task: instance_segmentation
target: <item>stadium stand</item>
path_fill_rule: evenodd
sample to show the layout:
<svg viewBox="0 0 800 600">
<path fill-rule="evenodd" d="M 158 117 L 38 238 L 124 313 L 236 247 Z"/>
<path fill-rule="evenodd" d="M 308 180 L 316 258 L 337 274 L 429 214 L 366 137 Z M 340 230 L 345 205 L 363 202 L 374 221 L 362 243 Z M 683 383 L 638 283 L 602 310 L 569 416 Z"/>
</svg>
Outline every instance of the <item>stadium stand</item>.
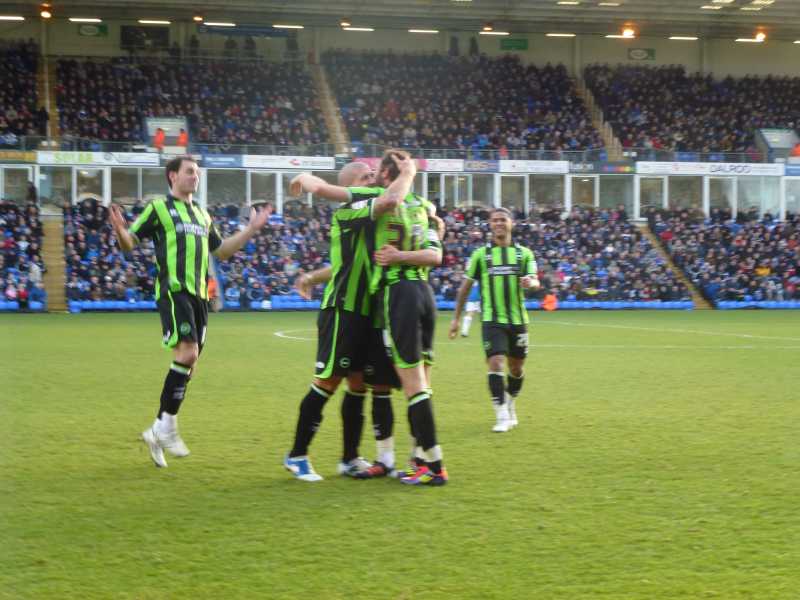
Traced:
<svg viewBox="0 0 800 600">
<path fill-rule="evenodd" d="M 0 106 L 0 148 L 11 148 L 18 147 L 21 136 L 35 136 L 44 135 L 48 118 L 46 110 L 37 107 L 37 69 L 39 50 L 37 44 L 31 40 L 26 41 L 20 40 L 16 41 L 0 40 Z"/>
<path fill-rule="evenodd" d="M 779 127 L 797 128 L 798 124 L 795 99 L 800 92 L 800 78 L 751 76 L 738 79 L 730 77 L 718 80 L 711 75 L 687 74 L 683 66 L 675 65 L 657 67 L 590 65 L 584 71 L 585 81 L 624 148 L 678 151 L 678 160 L 698 160 L 698 153 L 736 152 L 745 154 L 749 162 L 760 162 L 761 158 L 755 144 L 755 131 L 760 128 Z"/>
<path fill-rule="evenodd" d="M 563 65 L 539 67 L 524 64 L 516 57 L 489 58 L 485 56 L 455 57 L 438 54 L 397 54 L 390 52 L 359 52 L 347 50 L 329 50 L 322 59 L 352 141 L 406 148 L 431 148 L 497 151 L 495 158 L 515 157 L 515 151 L 558 151 L 600 149 L 603 142 Z"/>
<path fill-rule="evenodd" d="M 115 58 L 109 61 L 62 59 L 57 64 L 57 96 L 61 131 L 64 136 L 102 141 L 148 142 L 144 126 L 145 117 L 187 116 L 190 129 L 190 137 L 196 151 L 211 152 L 221 150 L 203 146 L 207 144 L 240 145 L 244 144 L 301 145 L 306 146 L 326 141 L 326 128 L 311 79 L 302 66 L 292 63 L 209 61 L 203 62 L 150 59 L 133 62 L 127 58 Z"/>
<path fill-rule="evenodd" d="M 715 209 L 708 218 L 685 211 L 673 212 L 652 210 L 648 216 L 649 226 L 660 238 L 675 262 L 710 301 L 720 308 L 736 308 L 746 306 L 769 308 L 800 308 L 800 214 L 789 214 L 784 222 L 775 221 L 769 213 L 760 218 L 757 209 L 732 217 L 729 211 Z"/>
<path fill-rule="evenodd" d="M 514 241 L 533 250 L 536 256 L 544 293 L 551 291 L 556 295 L 562 307 L 585 308 L 592 306 L 612 308 L 646 307 L 677 308 L 691 308 L 690 293 L 665 264 L 658 252 L 634 225 L 629 223 L 623 209 L 597 211 L 580 207 L 563 219 L 557 210 L 536 211 L 526 220 L 522 214 L 516 215 Z M 455 209 L 443 215 L 447 225 L 443 265 L 432 272 L 431 282 L 440 300 L 453 301 L 463 276 L 463 268 L 471 252 L 488 241 L 488 212 L 484 209 Z"/>
<path fill-rule="evenodd" d="M 30 310 L 35 311 L 46 310 L 47 297 L 42 281 L 42 277 L 45 267 L 41 257 L 42 225 L 39 219 L 39 209 L 32 203 L 22 206 L 8 202 L 0 202 L 0 281 L 2 285 L 2 297 L 0 297 L 0 311 Z"/>
</svg>

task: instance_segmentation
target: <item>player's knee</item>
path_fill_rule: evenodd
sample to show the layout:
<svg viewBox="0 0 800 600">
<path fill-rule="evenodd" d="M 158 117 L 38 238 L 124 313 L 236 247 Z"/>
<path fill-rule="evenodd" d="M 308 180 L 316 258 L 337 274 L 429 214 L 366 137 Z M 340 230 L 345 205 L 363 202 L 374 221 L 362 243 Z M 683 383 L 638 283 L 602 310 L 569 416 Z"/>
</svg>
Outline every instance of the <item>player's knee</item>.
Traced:
<svg viewBox="0 0 800 600">
<path fill-rule="evenodd" d="M 348 374 L 347 378 L 348 390 L 352 392 L 360 393 L 364 393 L 366 391 L 363 377 L 363 373 L 359 372 Z"/>
<path fill-rule="evenodd" d="M 340 383 L 342 378 L 339 376 L 333 376 L 328 378 L 320 378 L 316 377 L 314 380 L 314 384 L 318 387 L 322 389 L 332 395 L 337 389 Z"/>
<path fill-rule="evenodd" d="M 504 371 L 505 367 L 505 357 L 502 355 L 494 355 L 489 358 L 488 361 L 489 370 L 495 372 L 500 372 Z"/>
<path fill-rule="evenodd" d="M 199 348 L 197 344 L 181 343 L 175 352 L 175 359 L 182 364 L 193 367 L 199 358 Z"/>
</svg>

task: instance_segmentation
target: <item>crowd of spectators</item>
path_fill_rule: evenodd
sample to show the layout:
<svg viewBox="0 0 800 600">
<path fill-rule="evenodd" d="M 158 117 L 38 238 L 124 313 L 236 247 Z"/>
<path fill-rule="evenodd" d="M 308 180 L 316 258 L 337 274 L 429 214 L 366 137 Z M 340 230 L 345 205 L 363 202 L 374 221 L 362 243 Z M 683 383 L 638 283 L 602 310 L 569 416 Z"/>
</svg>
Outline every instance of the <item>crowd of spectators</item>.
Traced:
<svg viewBox="0 0 800 600">
<path fill-rule="evenodd" d="M 0 40 L 0 146 L 17 146 L 21 136 L 37 136 L 45 134 L 48 117 L 46 109 L 37 107 L 37 82 L 38 46 L 33 40 L 22 40 L 16 41 Z"/>
<path fill-rule="evenodd" d="M 398 54 L 391 52 L 360 52 L 349 50 L 330 50 L 323 55 L 323 62 L 352 141 L 408 148 L 440 148 L 470 150 L 496 150 L 499 157 L 513 157 L 516 150 L 561 151 L 599 149 L 603 143 L 564 65 L 538 67 L 524 64 L 515 55 L 492 59 L 482 54 L 463 57 L 440 54 Z"/>
<path fill-rule="evenodd" d="M 615 210 L 596 210 L 588 208 L 576 208 L 563 219 L 559 209 L 534 209 L 528 217 L 520 213 L 515 214 L 514 242 L 532 249 L 536 256 L 542 288 L 540 294 L 553 293 L 560 300 L 613 301 L 686 301 L 691 299 L 689 292 L 668 267 L 658 252 L 631 222 L 621 206 Z M 487 209 L 456 209 L 443 214 L 447 227 L 446 237 L 443 242 L 444 254 L 443 265 L 432 272 L 431 283 L 437 295 L 444 300 L 453 300 L 463 277 L 465 266 L 471 252 L 491 240 Z"/>
<path fill-rule="evenodd" d="M 62 135 L 103 141 L 148 142 L 144 118 L 184 116 L 188 119 L 190 140 L 195 143 L 229 145 L 238 144 L 311 145 L 327 141 L 325 124 L 310 76 L 303 67 L 294 63 L 240 62 L 184 62 L 154 59 L 133 62 L 125 57 L 107 61 L 62 59 L 57 64 L 57 97 Z"/>
<path fill-rule="evenodd" d="M 292 295 L 295 276 L 300 272 L 306 272 L 322 267 L 328 259 L 330 224 L 333 206 L 324 203 L 311 206 L 298 202 L 291 202 L 285 205 L 283 215 L 274 214 L 260 234 L 250 240 L 244 248 L 229 260 L 217 262 L 219 280 L 224 292 L 224 300 L 229 305 L 237 303 L 243 307 L 250 307 L 253 303 L 271 299 L 275 295 Z M 212 215 L 223 237 L 233 234 L 243 225 L 238 206 L 215 206 Z M 317 298 L 321 297 L 322 288 L 317 288 L 315 292 Z"/>
<path fill-rule="evenodd" d="M 41 257 L 41 248 L 43 229 L 39 216 L 39 209 L 33 202 L 23 206 L 0 200 L 0 286 L 2 286 L 2 300 L 8 302 L 17 302 L 22 310 L 28 309 L 30 302 L 46 303 L 46 294 L 42 281 L 42 277 L 45 267 Z"/>
<path fill-rule="evenodd" d="M 750 154 L 753 161 L 761 161 L 755 142 L 754 132 L 760 128 L 799 128 L 796 99 L 800 93 L 800 78 L 779 77 L 775 76 L 714 79 L 710 74 L 687 74 L 684 66 L 676 65 L 654 67 L 621 65 L 615 67 L 597 64 L 586 67 L 584 73 L 586 82 L 623 147 L 686 152 L 733 152 Z"/>
<path fill-rule="evenodd" d="M 128 255 L 122 253 L 113 235 L 108 219 L 108 209 L 93 199 L 87 199 L 76 205 L 64 209 L 64 227 L 66 274 L 66 296 L 68 301 L 105 301 L 109 300 L 134 302 L 153 299 L 157 270 L 152 242 L 146 240 Z M 126 210 L 128 222 L 132 222 L 143 209 L 143 204 L 138 204 Z"/>
<path fill-rule="evenodd" d="M 675 262 L 710 301 L 783 301 L 800 300 L 800 214 L 788 214 L 784 222 L 777 221 L 768 213 L 759 218 L 758 209 L 739 212 L 735 219 L 728 210 L 713 209 L 709 217 L 684 210 L 680 211 L 652 210 L 648 215 L 649 227 L 659 236 Z"/>
</svg>

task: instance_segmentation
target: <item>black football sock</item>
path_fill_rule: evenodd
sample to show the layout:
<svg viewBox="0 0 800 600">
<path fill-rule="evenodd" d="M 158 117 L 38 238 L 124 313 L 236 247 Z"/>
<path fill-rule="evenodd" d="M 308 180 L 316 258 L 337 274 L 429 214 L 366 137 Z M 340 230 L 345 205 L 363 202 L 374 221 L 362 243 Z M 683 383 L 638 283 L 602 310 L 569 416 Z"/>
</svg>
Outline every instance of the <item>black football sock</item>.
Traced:
<svg viewBox="0 0 800 600">
<path fill-rule="evenodd" d="M 504 373 L 489 372 L 488 377 L 488 384 L 492 401 L 495 406 L 498 406 L 504 403 L 505 399 L 504 395 L 505 391 L 504 380 Z"/>
<path fill-rule="evenodd" d="M 509 373 L 507 377 L 507 391 L 512 397 L 516 398 L 520 391 L 522 387 L 524 378 L 524 374 L 521 374 L 518 378 Z"/>
<path fill-rule="evenodd" d="M 330 396 L 330 393 L 312 384 L 311 388 L 302 401 L 300 407 L 294 443 L 294 445 L 289 455 L 291 457 L 303 456 L 307 454 L 308 448 L 323 419 L 322 411 L 325 404 Z"/>
<path fill-rule="evenodd" d="M 166 412 L 171 415 L 177 415 L 185 395 L 186 389 L 190 376 L 191 369 L 189 365 L 173 361 L 164 382 L 160 399 L 160 406 L 157 417 L 161 418 L 162 413 Z"/>
<path fill-rule="evenodd" d="M 380 393 L 372 392 L 372 413 L 373 429 L 376 441 L 380 441 L 390 438 L 393 434 L 394 416 L 391 401 L 391 395 L 388 393 Z"/>
<path fill-rule="evenodd" d="M 343 449 L 342 462 L 348 462 L 354 459 L 358 456 L 358 449 L 362 435 L 364 419 L 363 410 L 365 391 L 353 392 L 348 389 L 344 396 L 341 407 L 341 413 L 343 425 Z"/>
</svg>

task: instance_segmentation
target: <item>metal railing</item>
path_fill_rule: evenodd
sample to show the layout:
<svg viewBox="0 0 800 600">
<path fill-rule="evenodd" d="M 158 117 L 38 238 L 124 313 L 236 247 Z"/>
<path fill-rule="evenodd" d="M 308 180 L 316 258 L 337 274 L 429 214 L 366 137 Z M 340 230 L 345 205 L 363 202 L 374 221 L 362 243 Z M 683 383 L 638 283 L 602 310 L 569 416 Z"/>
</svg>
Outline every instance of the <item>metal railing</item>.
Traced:
<svg viewBox="0 0 800 600">
<path fill-rule="evenodd" d="M 342 145 L 330 143 L 297 146 L 256 144 L 229 144 L 191 143 L 187 151 L 196 154 L 229 155 L 307 156 L 379 157 L 387 147 L 379 144 L 365 144 L 353 142 L 346 153 L 340 152 Z M 545 160 L 564 160 L 572 162 L 604 162 L 608 160 L 607 149 L 598 149 L 579 151 L 519 150 L 427 148 L 400 146 L 416 158 L 435 159 L 493 160 L 503 159 L 540 161 Z M 146 152 L 152 150 L 146 142 L 103 141 L 69 136 L 53 139 L 43 136 L 22 136 L 14 139 L 0 136 L 0 150 L 14 150 L 29 151 L 40 150 L 114 152 Z M 751 163 L 766 162 L 762 152 L 697 152 L 661 150 L 642 148 L 627 148 L 622 152 L 626 161 Z"/>
</svg>

